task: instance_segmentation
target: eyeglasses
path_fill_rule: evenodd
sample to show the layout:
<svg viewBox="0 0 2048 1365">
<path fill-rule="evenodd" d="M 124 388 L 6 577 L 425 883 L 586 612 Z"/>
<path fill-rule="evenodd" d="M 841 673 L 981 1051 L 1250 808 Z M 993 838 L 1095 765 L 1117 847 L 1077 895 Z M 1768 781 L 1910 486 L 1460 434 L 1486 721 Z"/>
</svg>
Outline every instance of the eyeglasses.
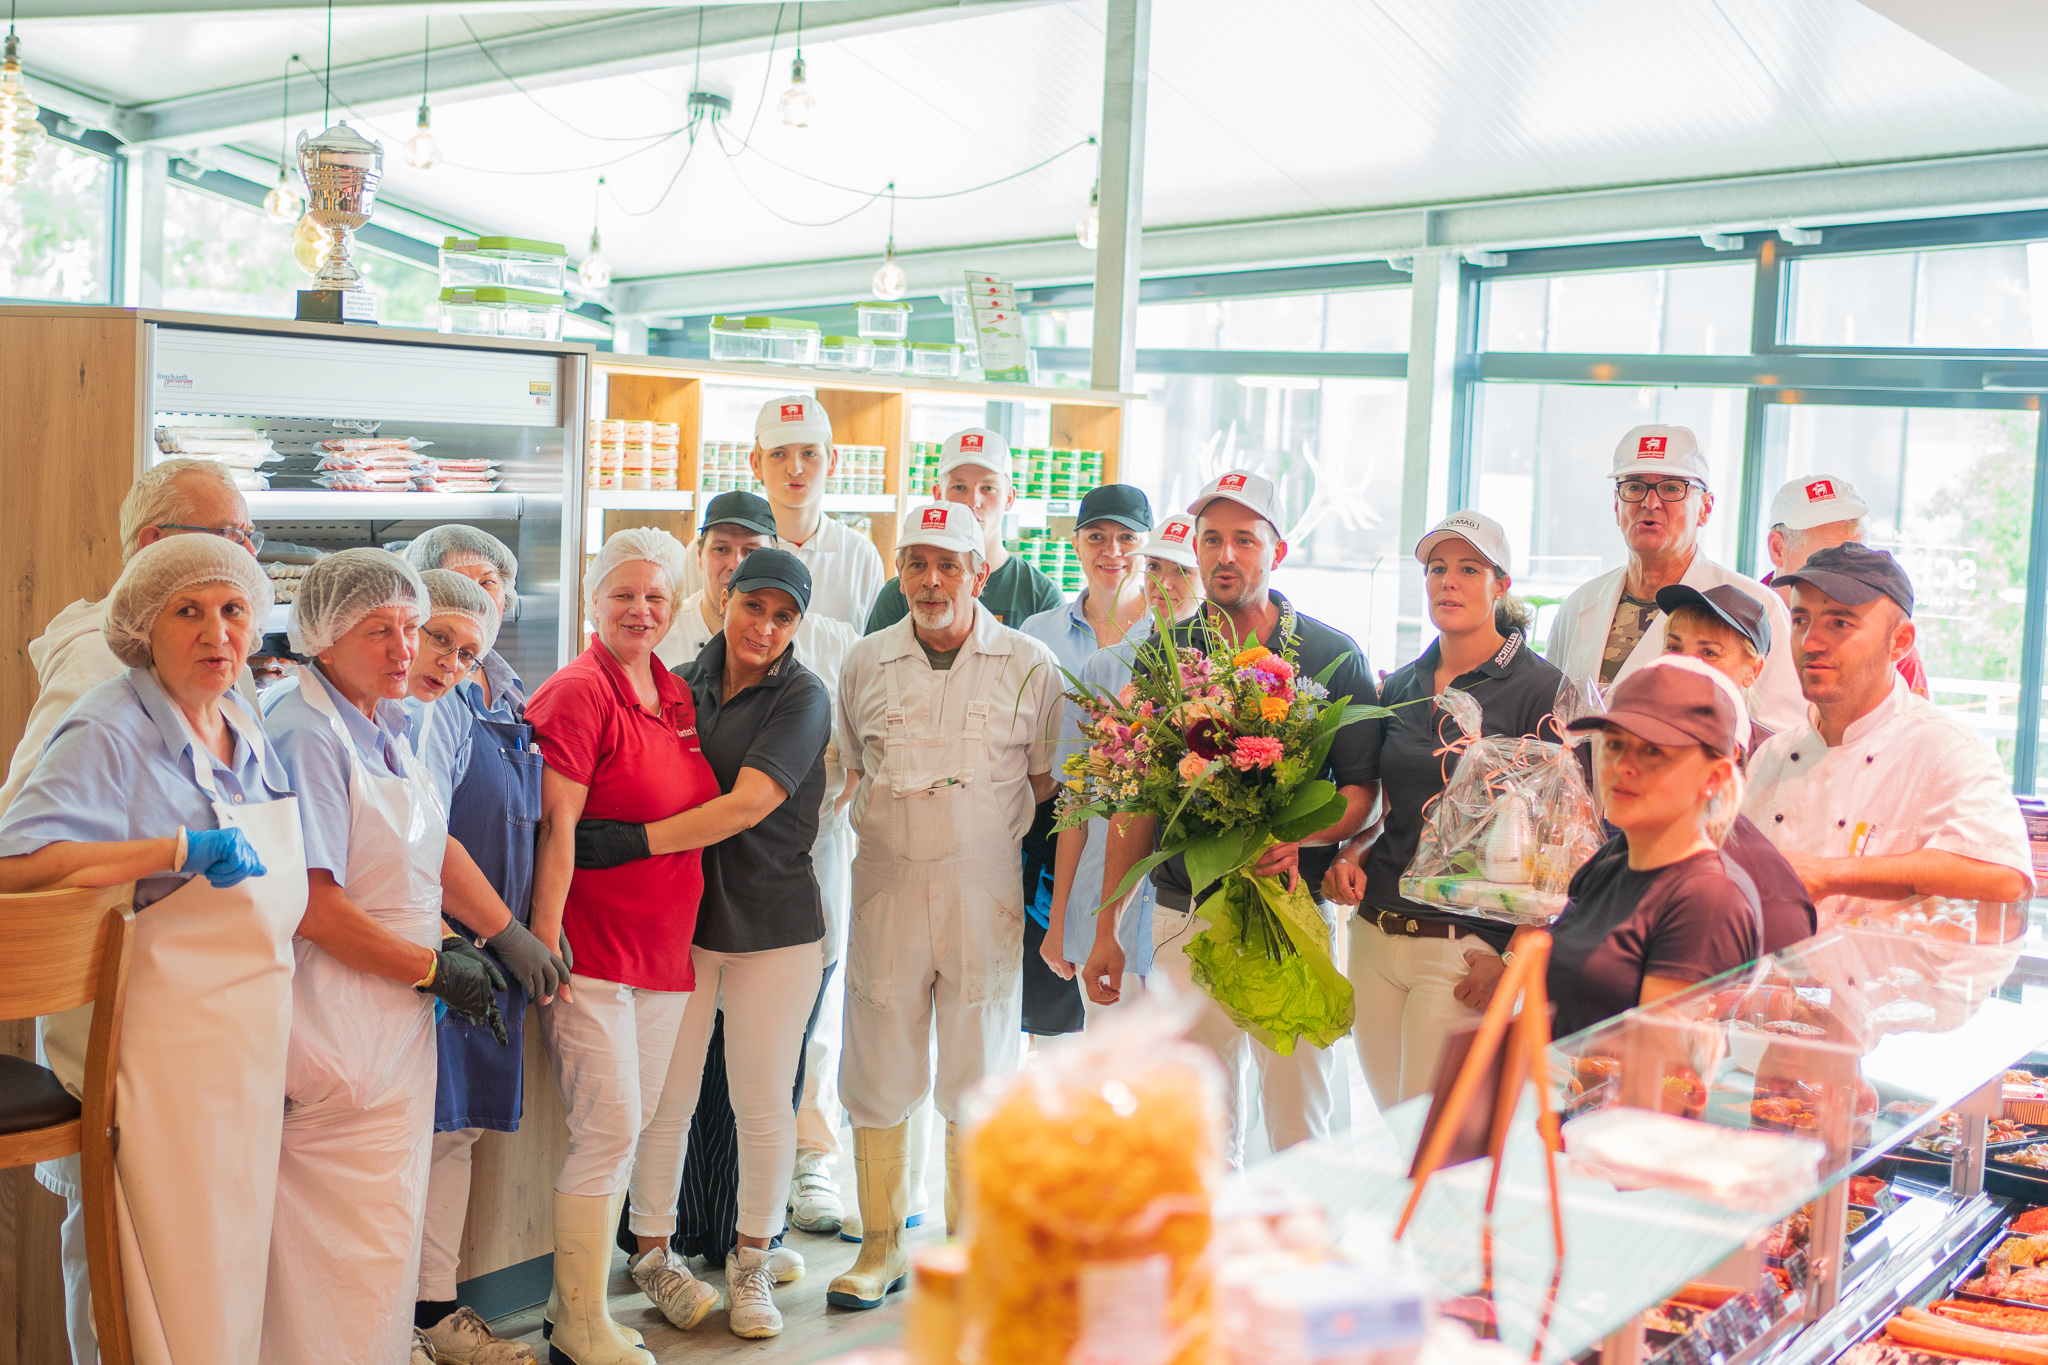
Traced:
<svg viewBox="0 0 2048 1365">
<path fill-rule="evenodd" d="M 254 553 L 259 551 L 266 541 L 266 535 L 262 531 L 234 526 L 215 527 L 170 523 L 158 525 L 159 530 L 173 529 L 210 534 L 238 542 Z"/>
<path fill-rule="evenodd" d="M 437 659 L 455 655 L 463 673 L 473 672 L 479 665 L 482 658 L 476 651 L 466 646 L 457 647 L 445 633 L 428 628 L 420 632 L 429 642 L 429 650 Z"/>
<path fill-rule="evenodd" d="M 1696 489 L 1703 489 L 1704 485 L 1685 479 L 1667 479 L 1652 483 L 1638 479 L 1626 479 L 1618 482 L 1616 488 L 1618 498 L 1627 503 L 1642 502 L 1653 488 L 1659 500 L 1665 503 L 1676 503 L 1684 501 Z"/>
</svg>

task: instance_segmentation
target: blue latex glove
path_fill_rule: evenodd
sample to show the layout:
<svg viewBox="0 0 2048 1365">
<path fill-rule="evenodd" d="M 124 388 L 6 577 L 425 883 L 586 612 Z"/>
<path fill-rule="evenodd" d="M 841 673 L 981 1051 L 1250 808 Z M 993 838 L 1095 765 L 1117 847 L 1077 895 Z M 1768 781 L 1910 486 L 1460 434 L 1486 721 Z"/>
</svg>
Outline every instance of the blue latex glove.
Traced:
<svg viewBox="0 0 2048 1365">
<path fill-rule="evenodd" d="M 216 889 L 233 887 L 249 877 L 266 875 L 267 871 L 246 835 L 238 827 L 212 830 L 187 830 L 187 857 L 179 871 L 202 874 Z"/>
</svg>

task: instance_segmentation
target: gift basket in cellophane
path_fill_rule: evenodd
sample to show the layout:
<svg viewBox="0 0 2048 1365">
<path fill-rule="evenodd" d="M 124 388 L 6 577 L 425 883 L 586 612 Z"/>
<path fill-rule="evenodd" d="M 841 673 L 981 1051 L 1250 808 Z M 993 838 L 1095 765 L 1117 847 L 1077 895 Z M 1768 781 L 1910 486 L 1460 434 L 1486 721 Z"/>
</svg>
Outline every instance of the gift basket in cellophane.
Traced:
<svg viewBox="0 0 2048 1365">
<path fill-rule="evenodd" d="M 1222 1075 L 1211 1054 L 1181 1037 L 1183 1011 L 1142 1000 L 1093 1028 L 1036 1053 L 1022 1070 L 989 1081 L 970 1098 L 960 1160 L 967 1191 L 965 1224 L 968 1254 L 960 1360 L 978 1365 L 1066 1365 L 1074 1359 L 1148 1359 L 1164 1365 L 1207 1365 L 1219 1359 L 1211 1209 L 1225 1169 L 1222 1153 Z"/>
<path fill-rule="evenodd" d="M 1480 705 L 1468 692 L 1447 687 L 1437 701 L 1462 732 L 1456 764 L 1445 790 L 1430 803 L 1417 851 L 1399 885 L 1402 896 L 1415 901 L 1514 924 L 1547 924 L 1563 910 L 1569 880 L 1603 843 L 1600 824 L 1575 746 L 1534 736 L 1482 736 Z M 1539 732 L 1563 733 L 1570 720 L 1598 709 L 1596 703 L 1568 686 L 1560 690 L 1552 720 L 1538 727 Z"/>
</svg>

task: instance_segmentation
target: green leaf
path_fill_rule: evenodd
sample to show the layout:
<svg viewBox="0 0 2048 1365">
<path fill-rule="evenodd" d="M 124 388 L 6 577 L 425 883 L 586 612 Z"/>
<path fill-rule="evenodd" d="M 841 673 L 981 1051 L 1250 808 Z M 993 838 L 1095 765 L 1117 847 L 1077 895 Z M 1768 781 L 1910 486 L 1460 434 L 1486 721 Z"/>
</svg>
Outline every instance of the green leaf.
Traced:
<svg viewBox="0 0 2048 1365">
<path fill-rule="evenodd" d="M 1348 651 L 1333 658 L 1315 677 L 1315 681 L 1320 685 L 1327 687 L 1329 680 L 1343 663 L 1352 657 L 1352 653 Z"/>
<path fill-rule="evenodd" d="M 1274 838 L 1281 842 L 1297 842 L 1332 826 L 1342 818 L 1348 807 L 1347 799 L 1324 781 L 1321 786 L 1330 789 L 1328 798 L 1320 805 L 1275 822 L 1271 831 Z"/>
<path fill-rule="evenodd" d="M 1120 899 L 1131 891 L 1141 879 L 1158 866 L 1174 856 L 1178 849 L 1162 849 L 1138 861 L 1124 877 L 1109 899 Z"/>
<path fill-rule="evenodd" d="M 1263 845 L 1263 834 L 1239 827 L 1189 843 L 1185 848 L 1186 866 L 1190 886 L 1198 890 L 1207 887 L 1246 862 L 1248 857 L 1248 836 L 1258 839 Z"/>
</svg>

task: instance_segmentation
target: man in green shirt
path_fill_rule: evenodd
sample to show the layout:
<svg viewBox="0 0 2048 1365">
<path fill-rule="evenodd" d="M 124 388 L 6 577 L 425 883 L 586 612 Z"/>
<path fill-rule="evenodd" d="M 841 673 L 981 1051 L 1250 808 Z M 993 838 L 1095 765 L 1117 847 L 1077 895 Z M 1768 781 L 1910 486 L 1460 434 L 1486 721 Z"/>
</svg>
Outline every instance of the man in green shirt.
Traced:
<svg viewBox="0 0 2048 1365">
<path fill-rule="evenodd" d="M 1009 476 L 1010 450 L 1001 436 L 986 428 L 969 428 L 949 436 L 943 444 L 937 482 L 931 487 L 931 498 L 970 506 L 982 528 L 989 575 L 978 601 L 1003 624 L 1015 629 L 1032 615 L 1060 606 L 1063 600 L 1056 585 L 1036 567 L 1010 554 L 1002 542 L 1003 516 L 1016 499 Z M 909 608 L 898 579 L 892 577 L 881 589 L 866 621 L 865 634 L 872 634 L 907 617 Z"/>
</svg>

